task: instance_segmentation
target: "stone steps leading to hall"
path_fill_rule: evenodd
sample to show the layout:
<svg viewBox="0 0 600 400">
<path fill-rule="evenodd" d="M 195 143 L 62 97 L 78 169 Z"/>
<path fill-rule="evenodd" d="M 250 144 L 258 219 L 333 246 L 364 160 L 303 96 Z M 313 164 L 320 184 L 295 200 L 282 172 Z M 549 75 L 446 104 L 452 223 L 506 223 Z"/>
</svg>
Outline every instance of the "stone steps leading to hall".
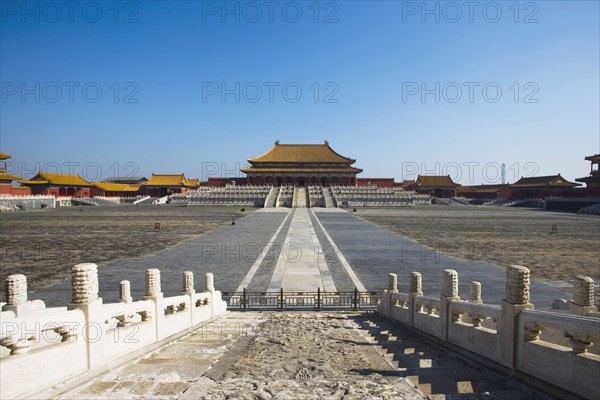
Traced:
<svg viewBox="0 0 600 400">
<path fill-rule="evenodd" d="M 307 206 L 307 196 L 305 187 L 297 186 L 296 186 L 294 190 L 293 203 L 293 208 L 306 208 Z"/>
<path fill-rule="evenodd" d="M 479 399 L 502 400 L 506 399 L 549 400 L 548 396 L 540 393 L 518 381 L 466 360 L 459 356 L 431 342 L 420 337 L 389 320 L 375 314 L 365 314 L 362 318 L 355 319 L 357 330 L 371 342 L 382 357 L 397 371 L 398 375 L 407 379 L 421 391 L 428 399 L 437 400 L 472 400 Z"/>
<path fill-rule="evenodd" d="M 144 398 L 173 399 L 178 398 L 204 375 L 219 360 L 223 357 L 240 338 L 254 331 L 264 318 L 260 313 L 249 312 L 241 313 L 231 313 L 206 324 L 195 331 L 154 351 L 131 363 L 124 365 L 96 378 L 84 385 L 63 394 L 57 399 L 139 399 Z"/>
</svg>

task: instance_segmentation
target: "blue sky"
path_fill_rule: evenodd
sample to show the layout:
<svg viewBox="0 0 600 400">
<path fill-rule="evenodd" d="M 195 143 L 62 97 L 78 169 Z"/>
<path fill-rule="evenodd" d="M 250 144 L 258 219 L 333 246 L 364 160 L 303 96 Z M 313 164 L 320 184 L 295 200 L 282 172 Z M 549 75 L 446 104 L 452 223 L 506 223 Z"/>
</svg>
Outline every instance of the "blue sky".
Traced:
<svg viewBox="0 0 600 400">
<path fill-rule="evenodd" d="M 356 159 L 364 177 L 414 178 L 416 174 L 449 174 L 462 184 L 500 182 L 499 165 L 505 162 L 507 181 L 512 182 L 522 176 L 560 173 L 570 180 L 589 174 L 589 163 L 582 158 L 600 152 L 599 1 L 477 2 L 469 9 L 464 2 L 349 1 L 329 2 L 76 2 L 72 9 L 61 2 L 2 2 L 2 23 L 0 29 L 1 114 L 0 118 L 1 150 L 15 156 L 9 166 L 10 171 L 30 178 L 38 168 L 78 173 L 90 180 L 119 176 L 185 172 L 188 177 L 206 178 L 211 175 L 238 175 L 247 158 L 266 152 L 278 138 L 282 143 L 320 143 L 327 139 L 336 151 Z"/>
</svg>

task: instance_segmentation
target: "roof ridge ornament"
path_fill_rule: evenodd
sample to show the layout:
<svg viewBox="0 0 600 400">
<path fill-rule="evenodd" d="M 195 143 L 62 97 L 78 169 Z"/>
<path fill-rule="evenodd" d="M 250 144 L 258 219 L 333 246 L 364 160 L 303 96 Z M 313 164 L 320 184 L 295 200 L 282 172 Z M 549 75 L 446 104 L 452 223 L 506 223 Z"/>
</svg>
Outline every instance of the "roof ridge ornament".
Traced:
<svg viewBox="0 0 600 400">
<path fill-rule="evenodd" d="M 328 140 L 324 140 L 324 144 L 328 146 L 329 144 Z"/>
<path fill-rule="evenodd" d="M 275 145 L 279 145 L 279 140 L 276 140 L 275 143 Z"/>
</svg>

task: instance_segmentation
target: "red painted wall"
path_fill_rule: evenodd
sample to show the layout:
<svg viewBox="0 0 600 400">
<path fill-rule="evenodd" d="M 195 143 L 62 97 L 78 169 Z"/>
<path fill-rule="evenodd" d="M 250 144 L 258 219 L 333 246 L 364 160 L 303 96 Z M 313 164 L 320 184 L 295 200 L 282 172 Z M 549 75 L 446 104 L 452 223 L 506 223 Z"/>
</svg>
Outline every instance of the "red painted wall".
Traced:
<svg viewBox="0 0 600 400">
<path fill-rule="evenodd" d="M 209 177 L 208 181 L 207 182 L 203 182 L 202 181 L 201 186 L 216 186 L 223 187 L 227 185 L 230 185 L 233 180 L 237 185 L 247 185 L 246 181 L 247 182 L 245 177 L 242 178 L 238 177 L 234 178 L 220 177 Z"/>
<path fill-rule="evenodd" d="M 395 182 L 394 178 L 357 178 L 356 183 L 357 186 L 363 186 L 374 185 L 378 187 L 400 187 L 402 183 Z"/>
<path fill-rule="evenodd" d="M 6 184 L 4 184 L 0 183 L 0 194 L 7 194 L 7 195 L 11 194 L 11 187 L 10 183 Z"/>
</svg>

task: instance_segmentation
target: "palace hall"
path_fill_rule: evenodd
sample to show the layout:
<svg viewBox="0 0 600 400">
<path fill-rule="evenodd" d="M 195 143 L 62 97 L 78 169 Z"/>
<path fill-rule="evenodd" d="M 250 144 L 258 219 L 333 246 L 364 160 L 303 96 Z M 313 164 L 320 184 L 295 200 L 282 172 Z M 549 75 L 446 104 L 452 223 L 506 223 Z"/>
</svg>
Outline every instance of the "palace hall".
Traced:
<svg viewBox="0 0 600 400">
<path fill-rule="evenodd" d="M 357 175 L 363 171 L 351 165 L 357 161 L 341 155 L 332 149 L 327 141 L 322 144 L 281 144 L 277 140 L 273 147 L 262 155 L 247 159 L 251 166 L 240 170 L 246 174 L 247 183 L 258 185 L 265 184 L 279 186 L 288 184 L 302 186 L 313 185 L 330 186 L 328 185 L 351 186 L 357 185 Z"/>
</svg>

